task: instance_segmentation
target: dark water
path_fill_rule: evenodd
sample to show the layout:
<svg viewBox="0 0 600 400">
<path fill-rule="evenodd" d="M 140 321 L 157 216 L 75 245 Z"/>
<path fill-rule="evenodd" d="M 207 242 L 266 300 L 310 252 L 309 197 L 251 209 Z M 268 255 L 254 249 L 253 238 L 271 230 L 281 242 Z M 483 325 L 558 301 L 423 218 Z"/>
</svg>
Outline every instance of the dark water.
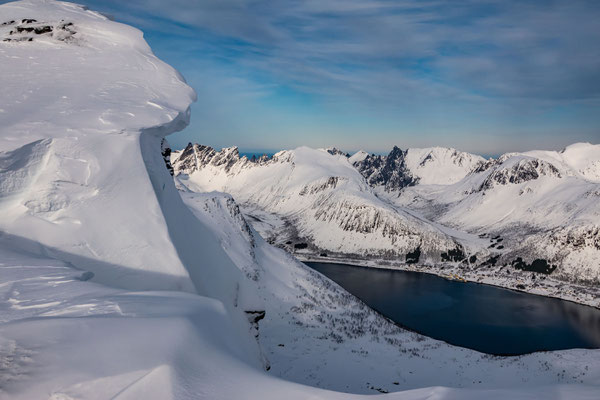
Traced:
<svg viewBox="0 0 600 400">
<path fill-rule="evenodd" d="M 424 273 L 366 268 L 343 264 L 321 263 L 305 263 L 334 281 L 368 305 L 400 325 L 430 337 L 442 340 L 452 344 L 496 355 L 515 355 L 544 350 L 556 350 L 578 348 L 600 348 L 600 310 L 566 301 L 518 292 L 481 284 L 459 282 Z"/>
</svg>

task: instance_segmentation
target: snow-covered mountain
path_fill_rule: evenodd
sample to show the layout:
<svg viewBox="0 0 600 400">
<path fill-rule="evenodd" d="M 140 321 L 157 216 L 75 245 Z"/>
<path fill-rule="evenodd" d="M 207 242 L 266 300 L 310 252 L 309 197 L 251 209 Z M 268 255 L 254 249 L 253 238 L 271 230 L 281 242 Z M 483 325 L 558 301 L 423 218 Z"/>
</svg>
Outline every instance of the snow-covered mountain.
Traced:
<svg viewBox="0 0 600 400">
<path fill-rule="evenodd" d="M 407 186 L 413 186 L 417 184 L 438 184 L 442 185 L 455 183 L 459 181 L 475 168 L 485 161 L 483 157 L 449 148 L 436 147 L 432 148 L 410 148 L 404 151 L 395 146 L 387 156 L 375 155 L 370 155 L 363 151 L 358 152 L 348 159 L 359 171 L 371 186 L 382 186 L 389 191 L 399 190 Z"/>
<path fill-rule="evenodd" d="M 570 146 L 559 152 L 551 151 L 534 151 L 523 153 L 510 153 L 480 164 L 462 180 L 448 186 L 423 185 L 407 188 L 393 195 L 385 196 L 390 202 L 419 211 L 432 220 L 457 229 L 488 236 L 501 236 L 504 242 L 490 248 L 498 257 L 497 264 L 510 264 L 532 270 L 548 270 L 556 268 L 553 275 L 574 282 L 584 282 L 595 285 L 600 281 L 600 182 L 599 178 L 600 145 L 578 143 Z M 532 265 L 537 260 L 538 269 Z"/>
<path fill-rule="evenodd" d="M 216 151 L 210 147 L 190 144 L 183 151 L 175 153 L 174 169 L 180 180 L 193 191 L 216 190 L 231 193 L 242 206 L 255 228 L 278 245 L 299 254 L 360 259 L 383 259 L 430 265 L 433 272 L 443 273 L 437 265 L 460 262 L 458 269 L 470 270 L 475 267 L 483 274 L 497 274 L 489 268 L 507 266 L 515 270 L 543 273 L 568 282 L 596 285 L 600 278 L 598 177 L 599 145 L 574 144 L 560 152 L 538 151 L 505 154 L 497 159 L 486 160 L 479 156 L 447 148 L 410 149 L 402 150 L 396 147 L 386 156 L 370 155 L 362 151 L 350 156 L 336 149 L 315 150 L 306 148 L 280 152 L 270 159 L 265 157 L 252 162 L 239 155 L 236 147 Z M 524 278 L 520 275 L 515 275 L 515 285 Z"/>
<path fill-rule="evenodd" d="M 176 71 L 154 56 L 139 31 L 75 4 L 41 0 L 0 5 L 0 231 L 0 399 L 309 399 L 360 399 L 389 390 L 391 399 L 526 399 L 562 395 L 572 398 L 594 398 L 598 389 L 600 364 L 597 350 L 577 350 L 534 354 L 517 358 L 492 357 L 450 345 L 398 328 L 326 278 L 309 269 L 287 253 L 266 243 L 253 229 L 230 194 L 191 192 L 193 181 L 170 176 L 169 153 L 164 137 L 185 127 L 195 94 Z M 277 163 L 306 175 L 304 196 L 314 196 L 332 185 L 373 203 L 373 191 L 347 161 L 345 167 L 331 154 L 320 171 L 302 167 L 301 151 L 279 153 L 280 161 L 259 160 L 265 167 Z M 215 185 L 244 164 L 231 149 L 213 157 L 205 170 L 226 171 L 213 176 Z M 340 177 L 359 177 L 351 185 L 327 180 L 310 186 L 320 172 L 334 168 Z M 435 225 L 420 222 L 418 230 L 452 243 Z M 395 216 L 395 205 L 380 203 L 401 222 L 420 220 Z M 275 175 L 281 179 L 297 176 L 289 173 Z M 183 153 L 173 153 L 175 166 Z M 254 177 L 266 180 L 270 175 L 257 173 Z M 590 174 L 585 163 L 577 167 Z"/>
<path fill-rule="evenodd" d="M 350 164 L 346 155 L 340 151 L 304 148 L 279 152 L 269 159 L 265 158 L 252 162 L 245 157 L 240 158 L 237 148 L 233 147 L 217 151 L 207 146 L 189 144 L 183 151 L 174 153 L 173 167 L 179 181 L 193 191 L 202 192 L 215 190 L 229 193 L 246 208 L 252 208 L 254 217 L 259 220 L 274 218 L 279 221 L 270 225 L 277 228 L 266 236 L 277 237 L 277 243 L 287 243 L 300 248 L 309 245 L 313 251 L 321 253 L 337 253 L 385 257 L 413 257 L 415 262 L 419 260 L 440 260 L 440 254 L 460 246 L 453 238 L 429 223 L 413 216 L 399 207 L 393 207 L 378 198 L 356 169 Z"/>
</svg>

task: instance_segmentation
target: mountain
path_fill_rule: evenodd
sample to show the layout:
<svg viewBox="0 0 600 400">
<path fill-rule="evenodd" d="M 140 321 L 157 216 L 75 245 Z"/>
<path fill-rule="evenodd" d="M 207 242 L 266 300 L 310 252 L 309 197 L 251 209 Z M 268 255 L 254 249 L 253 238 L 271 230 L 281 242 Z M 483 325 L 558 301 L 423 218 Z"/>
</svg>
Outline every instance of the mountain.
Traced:
<svg viewBox="0 0 600 400">
<path fill-rule="evenodd" d="M 413 186 L 417 184 L 437 184 L 442 185 L 455 183 L 463 178 L 476 167 L 485 161 L 482 157 L 453 149 L 439 147 L 419 149 L 411 148 L 403 150 L 395 146 L 387 156 L 375 155 L 369 155 L 364 152 L 358 152 L 349 159 L 371 186 L 382 186 L 388 191 L 398 190 L 408 186 Z"/>
<path fill-rule="evenodd" d="M 309 247 L 313 252 L 351 254 L 360 256 L 405 257 L 409 254 L 420 254 L 420 260 L 440 260 L 440 254 L 461 246 L 453 238 L 429 223 L 412 215 L 399 207 L 393 207 L 379 199 L 355 168 L 349 163 L 347 155 L 339 151 L 310 149 L 306 147 L 280 152 L 269 159 L 261 159 L 253 163 L 245 157 L 240 157 L 236 147 L 216 151 L 211 147 L 190 143 L 185 149 L 174 155 L 173 168 L 181 184 L 196 192 L 219 191 L 230 193 L 244 208 L 252 208 L 251 214 L 259 223 L 264 220 L 275 220 L 269 224 L 271 230 L 261 230 L 267 237 L 276 238 L 277 243 L 298 248 Z"/>
<path fill-rule="evenodd" d="M 174 170 L 179 180 L 192 191 L 218 190 L 232 194 L 256 229 L 273 243 L 302 257 L 349 259 L 361 263 L 377 261 L 405 268 L 413 264 L 437 274 L 456 273 L 473 280 L 485 279 L 492 283 L 595 304 L 594 295 L 587 297 L 586 290 L 573 287 L 574 295 L 559 289 L 564 283 L 583 284 L 592 290 L 600 280 L 598 177 L 599 145 L 575 144 L 560 152 L 538 151 L 505 154 L 496 159 L 486 160 L 479 156 L 449 148 L 401 149 L 395 146 L 387 156 L 373 155 L 361 151 L 349 157 L 341 151 L 302 148 L 278 153 L 271 159 L 265 158 L 252 162 L 240 156 L 235 147 L 215 151 L 212 147 L 189 144 L 182 152 L 175 152 Z M 543 284 L 532 274 L 542 274 Z"/>
<path fill-rule="evenodd" d="M 537 260 L 540 270 L 546 271 L 552 269 L 554 276 L 567 281 L 596 285 L 600 280 L 600 182 L 598 178 L 600 155 L 600 145 L 578 143 L 570 146 L 559 152 L 551 151 L 534 151 L 522 153 L 509 153 L 480 164 L 459 182 L 441 187 L 436 185 L 421 185 L 405 189 L 397 193 L 386 197 L 390 202 L 419 211 L 432 220 L 448 226 L 475 234 L 502 237 L 504 242 L 495 246 L 499 264 L 509 264 L 532 270 L 536 269 L 532 264 Z"/>
</svg>

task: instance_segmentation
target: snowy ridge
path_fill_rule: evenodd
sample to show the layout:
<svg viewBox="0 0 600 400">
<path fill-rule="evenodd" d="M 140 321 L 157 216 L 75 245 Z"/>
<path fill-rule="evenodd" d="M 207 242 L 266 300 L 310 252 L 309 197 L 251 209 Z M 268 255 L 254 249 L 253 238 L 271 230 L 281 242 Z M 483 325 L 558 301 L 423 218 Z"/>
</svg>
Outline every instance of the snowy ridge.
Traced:
<svg viewBox="0 0 600 400">
<path fill-rule="evenodd" d="M 449 237 L 435 227 L 398 208 L 392 207 L 376 197 L 372 189 L 350 164 L 346 155 L 340 151 L 314 150 L 306 147 L 278 152 L 272 158 L 251 162 L 245 157 L 240 158 L 237 148 L 228 148 L 217 151 L 208 146 L 190 144 L 178 154 L 173 166 L 180 181 L 194 191 L 199 192 L 215 190 L 230 193 L 241 204 L 259 208 L 264 212 L 279 216 L 293 226 L 295 232 L 279 232 L 280 239 L 290 235 L 309 242 L 321 251 L 383 256 L 403 256 L 418 249 L 424 260 L 430 258 L 439 259 L 440 253 L 454 248 L 458 245 Z"/>
<path fill-rule="evenodd" d="M 366 158 L 369 157 L 369 153 L 368 153 L 363 150 L 360 150 L 358 151 L 349 157 L 348 161 L 352 164 L 354 165 L 356 163 L 362 161 Z"/>
<path fill-rule="evenodd" d="M 472 172 L 456 184 L 442 187 L 431 185 L 421 185 L 405 189 L 397 196 L 387 196 L 388 200 L 398 205 L 409 206 L 435 221 L 467 232 L 492 236 L 500 235 L 505 241 L 492 249 L 499 256 L 498 263 L 514 265 L 519 257 L 526 263 L 531 263 L 537 259 L 544 260 L 550 265 L 557 266 L 554 276 L 573 282 L 584 282 L 595 285 L 600 280 L 600 236 L 598 236 L 600 209 L 599 195 L 600 189 L 594 169 L 600 159 L 600 146 L 588 144 L 575 144 L 560 152 L 542 151 L 532 151 L 524 153 L 509 153 L 481 164 Z"/>
<path fill-rule="evenodd" d="M 260 308 L 256 296 L 244 289 L 245 276 L 222 250 L 215 235 L 195 219 L 178 194 L 160 151 L 162 138 L 187 126 L 190 106 L 196 95 L 175 70 L 155 57 L 137 29 L 110 21 L 101 15 L 74 4 L 49 1 L 26 1 L 0 5 L 0 36 L 6 38 L 20 26 L 27 40 L 0 40 L 0 58 L 3 66 L 2 89 L 0 96 L 0 208 L 0 234 L 2 265 L 11 258 L 9 273 L 2 275 L 2 293 L 9 300 L 9 310 L 35 310 L 37 316 L 71 315 L 77 318 L 64 323 L 49 318 L 30 323 L 20 321 L 28 316 L 26 312 L 3 314 L 2 321 L 16 321 L 2 327 L 1 358 L 14 377 L 2 375 L 1 396 L 32 398 L 51 395 L 50 387 L 60 388 L 100 377 L 122 390 L 163 363 L 166 367 L 154 377 L 168 388 L 156 392 L 156 396 L 168 399 L 175 363 L 166 361 L 176 353 L 173 346 L 153 346 L 155 340 L 168 342 L 168 327 L 193 341 L 200 340 L 198 330 L 175 327 L 183 321 L 194 321 L 196 311 L 206 307 L 206 319 L 235 327 L 228 340 L 239 345 L 235 352 L 246 362 L 259 367 L 259 349 L 245 330 L 248 322 L 243 310 Z M 131 363 L 125 369 L 140 372 L 112 379 L 109 374 L 119 374 L 122 350 L 101 338 L 124 335 L 126 348 L 142 331 L 154 331 L 161 323 L 141 323 L 153 296 L 140 296 L 130 312 L 112 296 L 126 293 L 119 290 L 173 290 L 204 294 L 213 298 L 175 296 L 180 307 L 190 306 L 181 314 L 157 311 L 157 318 L 163 318 L 164 333 L 131 347 Z M 17 284 L 21 279 L 47 282 L 45 276 L 57 263 L 66 273 L 55 277 L 55 289 Z M 93 323 L 85 318 L 106 313 L 102 298 L 114 306 L 108 314 L 128 319 Z M 29 355 L 31 371 L 12 363 L 20 361 L 5 352 L 17 348 Z M 70 342 L 83 361 L 61 360 L 59 347 Z M 82 351 L 92 343 L 108 357 L 92 365 L 93 353 Z M 69 24 L 72 40 L 55 35 L 55 27 Z M 84 326 L 97 326 L 97 335 L 76 339 Z M 158 347 L 154 358 L 143 358 L 145 346 Z M 157 303 L 172 304 L 169 294 L 156 294 Z M 28 31 L 32 23 L 52 28 Z M 40 342 L 49 341 L 37 353 L 30 351 Z M 56 372 L 41 376 L 39 368 L 51 368 Z M 89 382 L 81 389 L 90 390 L 97 384 Z M 45 332 L 48 336 L 41 338 L 34 332 Z M 32 259 L 36 260 L 36 268 L 29 268 Z M 140 385 L 142 392 L 153 386 Z M 113 397 L 106 390 L 101 397 Z M 30 271 L 33 276 L 18 275 Z"/>
<path fill-rule="evenodd" d="M 33 240 L 45 247 L 45 252 L 63 252 L 82 259 L 77 262 L 96 274 L 96 278 L 111 284 L 131 288 L 175 288 L 193 291 L 194 287 L 184 266 L 177 262 L 176 250 L 166 239 L 164 219 L 146 170 L 140 145 L 143 128 L 155 127 L 151 134 L 168 134 L 186 126 L 189 115 L 188 107 L 196 94 L 180 78 L 176 71 L 155 57 L 136 29 L 109 21 L 104 17 L 73 4 L 34 1 L 2 6 L 0 21 L 18 21 L 0 28 L 0 36 L 9 35 L 15 24 L 33 20 L 56 25 L 60 21 L 72 23 L 73 41 L 64 42 L 46 33 L 34 35 L 33 41 L 1 42 L 0 55 L 4 69 L 3 90 L 0 94 L 2 135 L 0 139 L 3 211 L 0 217 L 0 230 Z M 146 222 L 130 220 L 125 229 L 114 230 L 128 216 L 137 216 L 141 208 L 146 208 Z M 79 60 L 75 69 L 65 68 L 65 60 Z M 144 271 L 148 277 L 140 284 L 135 271 Z M 86 90 L 82 91 L 70 82 L 87 82 Z M 146 200 L 131 200 L 138 196 Z M 128 171 L 126 177 L 119 171 Z"/>
<path fill-rule="evenodd" d="M 433 184 L 444 185 L 456 183 L 462 179 L 470 172 L 480 164 L 485 161 L 482 157 L 466 152 L 462 152 L 452 148 L 435 147 L 422 149 L 414 148 L 407 149 L 405 158 L 407 166 L 413 175 L 418 179 L 418 184 Z"/>
<path fill-rule="evenodd" d="M 505 154 L 496 159 L 485 160 L 478 156 L 447 148 L 410 149 L 402 150 L 396 147 L 386 156 L 369 155 L 362 151 L 351 157 L 337 150 L 300 148 L 280 152 L 271 159 L 262 159 L 252 162 L 240 156 L 236 147 L 217 151 L 209 147 L 190 144 L 178 157 L 174 170 L 192 191 L 216 190 L 231 193 L 241 204 L 256 228 L 272 242 L 293 252 L 307 256 L 383 259 L 440 266 L 456 263 L 467 272 L 475 266 L 485 275 L 494 274 L 489 267 L 509 267 L 503 271 L 530 271 L 546 274 L 568 282 L 595 285 L 600 277 L 598 186 L 595 169 L 600 156 L 599 145 L 575 144 L 560 152 L 538 151 Z M 347 169 L 350 163 L 363 177 Z M 535 290 L 534 281 L 526 289 Z"/>
</svg>

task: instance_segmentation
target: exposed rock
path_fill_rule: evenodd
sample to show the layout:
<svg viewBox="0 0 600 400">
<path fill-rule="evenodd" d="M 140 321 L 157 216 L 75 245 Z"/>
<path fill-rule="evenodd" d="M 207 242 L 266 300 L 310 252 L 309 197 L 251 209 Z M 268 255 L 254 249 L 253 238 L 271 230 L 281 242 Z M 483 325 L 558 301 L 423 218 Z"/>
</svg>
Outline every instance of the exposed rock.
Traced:
<svg viewBox="0 0 600 400">
<path fill-rule="evenodd" d="M 537 179 L 541 176 L 553 176 L 561 179 L 560 171 L 555 166 L 548 162 L 529 157 L 520 159 L 516 162 L 506 163 L 500 159 L 490 162 L 488 168 L 493 168 L 493 170 L 485 179 L 478 189 L 478 191 L 484 191 L 490 189 L 495 185 L 499 185 L 518 184 Z M 479 171 L 484 167 L 479 167 L 475 172 Z"/>
<path fill-rule="evenodd" d="M 460 247 L 456 247 L 455 249 L 452 249 L 447 252 L 445 252 L 441 253 L 441 257 L 442 261 L 455 262 L 459 262 L 467 258 L 464 252 Z"/>
<path fill-rule="evenodd" d="M 402 189 L 403 187 L 415 185 L 419 179 L 415 179 L 407 167 L 405 161 L 406 152 L 395 146 L 387 156 L 375 155 L 369 155 L 361 161 L 356 162 L 354 165 L 357 169 L 365 178 L 370 185 L 375 186 L 384 186 L 387 191 Z"/>
<path fill-rule="evenodd" d="M 165 162 L 165 164 L 171 175 L 172 176 L 174 175 L 174 171 L 170 160 L 171 153 L 171 149 L 169 146 L 168 142 L 163 138 L 161 142 L 161 153 Z"/>
<path fill-rule="evenodd" d="M 341 155 L 346 157 L 350 157 L 350 153 L 346 153 L 334 147 L 326 149 L 327 152 L 332 155 Z"/>
<path fill-rule="evenodd" d="M 415 250 L 406 254 L 405 262 L 408 264 L 414 264 L 418 263 L 421 255 L 421 250 L 418 246 Z"/>
</svg>

